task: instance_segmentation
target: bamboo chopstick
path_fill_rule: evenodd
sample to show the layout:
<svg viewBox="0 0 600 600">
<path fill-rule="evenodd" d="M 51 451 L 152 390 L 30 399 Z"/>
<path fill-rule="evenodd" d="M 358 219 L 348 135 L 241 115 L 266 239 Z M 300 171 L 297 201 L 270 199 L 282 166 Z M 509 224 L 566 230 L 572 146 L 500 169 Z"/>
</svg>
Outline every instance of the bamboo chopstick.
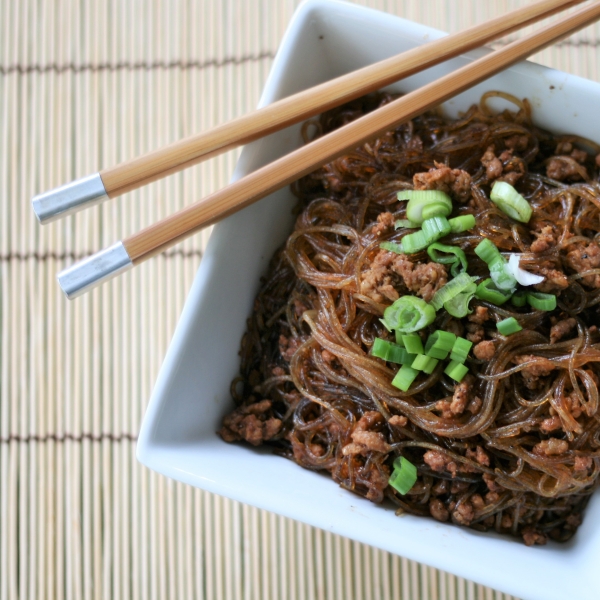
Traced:
<svg viewBox="0 0 600 600">
<path fill-rule="evenodd" d="M 371 92 L 486 43 L 583 1 L 579 0 L 542 0 L 456 34 L 450 35 L 293 95 L 205 132 L 186 138 L 168 146 L 120 164 L 37 196 L 33 200 L 34 212 L 41 223 L 47 223 L 107 199 L 116 197 L 238 146 L 249 142 Z"/>
<path fill-rule="evenodd" d="M 600 0 L 558 22 L 475 61 L 380 108 L 339 129 L 334 131 L 263 167 L 235 182 L 157 223 L 72 266 L 59 274 L 59 282 L 66 295 L 71 298 L 167 249 L 202 228 L 208 226 L 283 187 L 353 148 L 418 115 L 534 53 L 573 33 L 600 18 Z"/>
</svg>

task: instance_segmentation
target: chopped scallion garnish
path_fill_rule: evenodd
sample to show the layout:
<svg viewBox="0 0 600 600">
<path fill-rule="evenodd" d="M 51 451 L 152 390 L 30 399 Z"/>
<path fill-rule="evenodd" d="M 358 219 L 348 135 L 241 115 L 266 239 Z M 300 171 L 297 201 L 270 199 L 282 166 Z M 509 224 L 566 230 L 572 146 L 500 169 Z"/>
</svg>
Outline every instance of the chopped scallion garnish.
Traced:
<svg viewBox="0 0 600 600">
<path fill-rule="evenodd" d="M 424 220 L 440 215 L 447 216 L 452 212 L 452 202 L 450 198 L 446 193 L 436 190 L 409 190 L 396 193 L 398 200 L 408 200 L 406 211 L 406 216 L 408 220 L 418 224 L 422 224 Z"/>
<path fill-rule="evenodd" d="M 456 361 L 450 361 L 444 371 L 444 373 L 457 382 L 461 382 L 464 377 L 467 373 L 469 369 L 463 364 Z"/>
<path fill-rule="evenodd" d="M 518 307 L 522 307 L 526 305 L 527 303 L 527 292 L 523 291 L 516 291 L 511 298 L 511 302 L 514 306 Z"/>
<path fill-rule="evenodd" d="M 431 301 L 431 304 L 435 310 L 439 310 L 447 302 L 462 292 L 464 292 L 471 287 L 475 278 L 473 278 L 466 273 L 461 273 L 447 283 L 435 293 Z"/>
<path fill-rule="evenodd" d="M 443 306 L 446 311 L 451 315 L 458 318 L 462 318 L 473 311 L 469 309 L 469 304 L 475 293 L 477 287 L 475 283 L 471 282 L 459 293 L 449 300 L 445 302 Z"/>
<path fill-rule="evenodd" d="M 412 362 L 416 353 L 410 354 L 408 352 L 405 348 L 393 343 L 379 338 L 375 338 L 372 348 L 371 353 L 375 357 L 398 364 L 404 364 Z"/>
<path fill-rule="evenodd" d="M 497 328 L 500 333 L 505 336 L 511 335 L 518 332 L 522 330 L 522 328 L 517 320 L 513 317 L 509 317 L 497 323 Z"/>
<path fill-rule="evenodd" d="M 498 289 L 503 290 L 513 290 L 516 286 L 517 282 L 508 269 L 508 263 L 500 253 L 498 249 L 490 240 L 486 238 L 481 241 L 475 249 L 475 253 L 488 265 L 490 272 L 491 278 Z"/>
<path fill-rule="evenodd" d="M 417 334 L 409 334 L 407 335 L 403 335 L 402 338 L 403 344 L 407 351 L 414 354 L 423 354 L 423 345 L 420 336 Z"/>
<path fill-rule="evenodd" d="M 417 469 L 412 463 L 403 457 L 398 457 L 393 462 L 394 469 L 390 477 L 388 482 L 390 486 L 403 495 L 407 494 L 417 481 Z"/>
<path fill-rule="evenodd" d="M 480 299 L 491 303 L 499 307 L 511 298 L 510 291 L 501 290 L 497 288 L 492 279 L 488 278 L 479 284 L 476 289 L 475 296 Z"/>
<path fill-rule="evenodd" d="M 449 223 L 445 216 L 434 216 L 423 221 L 422 230 L 429 241 L 431 243 L 449 234 L 451 230 Z"/>
<path fill-rule="evenodd" d="M 434 262 L 442 264 L 447 264 L 451 265 L 451 273 L 454 278 L 462 272 L 466 272 L 468 264 L 465 252 L 460 248 L 456 246 L 447 245 L 436 242 L 429 245 L 427 252 L 429 256 Z"/>
<path fill-rule="evenodd" d="M 404 252 L 402 244 L 390 241 L 384 241 L 379 244 L 380 248 L 397 254 L 404 254 Z"/>
<path fill-rule="evenodd" d="M 496 181 L 491 191 L 490 198 L 502 211 L 510 217 L 516 220 L 524 223 L 528 223 L 531 217 L 533 211 L 528 201 L 509 183 L 502 181 Z"/>
<path fill-rule="evenodd" d="M 395 229 L 406 228 L 414 229 L 420 227 L 420 224 L 414 222 L 409 220 L 410 219 L 400 219 L 395 221 Z"/>
<path fill-rule="evenodd" d="M 407 391 L 411 385 L 418 375 L 419 371 L 405 364 L 406 365 L 402 365 L 392 381 L 392 385 L 401 390 L 402 391 Z"/>
<path fill-rule="evenodd" d="M 417 354 L 417 355 L 410 366 L 414 369 L 420 371 L 425 371 L 430 365 L 431 361 L 435 361 L 437 364 L 437 360 L 424 354 Z"/>
<path fill-rule="evenodd" d="M 557 305 L 556 296 L 552 294 L 548 294 L 539 292 L 527 292 L 527 296 L 526 294 L 528 304 L 533 308 L 537 310 L 546 311 L 551 311 L 555 309 Z"/>
<path fill-rule="evenodd" d="M 413 296 L 402 296 L 391 305 L 385 309 L 384 313 L 383 324 L 390 330 L 395 330 L 404 334 L 413 333 L 425 327 L 435 320 L 436 313 L 435 308 L 420 298 Z"/>
<path fill-rule="evenodd" d="M 450 225 L 452 233 L 460 233 L 471 229 L 475 226 L 476 222 L 475 217 L 470 214 L 468 215 L 463 215 L 453 218 L 448 221 Z"/>
<path fill-rule="evenodd" d="M 412 233 L 404 236 L 402 240 L 402 249 L 403 253 L 408 254 L 412 254 L 420 251 L 424 249 L 428 246 L 430 242 L 423 231 L 421 230 Z"/>
<path fill-rule="evenodd" d="M 425 345 L 425 353 L 431 357 L 442 360 L 446 358 L 453 347 L 457 337 L 453 333 L 440 330 L 436 330 L 433 334 L 430 335 Z"/>
<path fill-rule="evenodd" d="M 450 358 L 453 361 L 461 363 L 465 364 L 464 363 L 473 344 L 473 343 L 462 337 L 457 337 L 451 351 Z"/>
</svg>

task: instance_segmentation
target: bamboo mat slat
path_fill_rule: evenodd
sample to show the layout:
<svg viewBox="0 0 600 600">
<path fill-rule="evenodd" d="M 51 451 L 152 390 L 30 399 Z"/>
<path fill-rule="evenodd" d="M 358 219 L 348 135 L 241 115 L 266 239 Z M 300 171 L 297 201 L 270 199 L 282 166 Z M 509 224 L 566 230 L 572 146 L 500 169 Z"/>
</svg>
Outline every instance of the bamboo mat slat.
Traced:
<svg viewBox="0 0 600 600">
<path fill-rule="evenodd" d="M 509 596 L 370 547 L 170 481 L 140 466 L 135 459 L 136 434 L 151 390 L 209 236 L 209 229 L 75 302 L 66 302 L 59 290 L 54 275 L 66 265 L 149 224 L 227 183 L 239 153 L 234 151 L 94 209 L 41 229 L 29 209 L 32 195 L 243 114 L 254 107 L 297 0 L 94 0 L 0 0 L 0 599 L 82 599 L 331 600 L 509 600 Z M 390 12 L 453 32 L 522 5 L 526 0 L 366 0 L 359 3 Z M 598 81 L 600 26 L 594 26 L 536 56 L 538 62 Z"/>
</svg>

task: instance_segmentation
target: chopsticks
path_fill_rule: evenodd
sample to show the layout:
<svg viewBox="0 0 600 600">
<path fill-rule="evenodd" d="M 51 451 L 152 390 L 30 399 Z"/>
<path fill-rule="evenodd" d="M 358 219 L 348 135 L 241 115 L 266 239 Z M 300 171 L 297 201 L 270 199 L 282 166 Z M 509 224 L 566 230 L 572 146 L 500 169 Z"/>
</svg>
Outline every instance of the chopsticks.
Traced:
<svg viewBox="0 0 600 600">
<path fill-rule="evenodd" d="M 151 226 L 76 264 L 60 273 L 58 277 L 61 287 L 69 298 L 77 296 L 103 281 L 161 252 L 202 228 L 208 226 L 283 187 L 348 151 L 426 111 L 534 53 L 573 33 L 600 18 L 600 2 L 597 1 L 562 20 L 489 54 L 378 109 L 306 145 Z"/>
<path fill-rule="evenodd" d="M 386 86 L 398 80 L 480 46 L 492 40 L 578 3 L 583 0 L 543 0 L 456 34 L 450 35 L 283 99 L 208 131 L 179 141 L 166 147 L 128 161 L 37 196 L 32 201 L 34 211 L 40 223 L 46 223 L 108 199 L 113 198 L 238 146 L 244 144 Z"/>
</svg>

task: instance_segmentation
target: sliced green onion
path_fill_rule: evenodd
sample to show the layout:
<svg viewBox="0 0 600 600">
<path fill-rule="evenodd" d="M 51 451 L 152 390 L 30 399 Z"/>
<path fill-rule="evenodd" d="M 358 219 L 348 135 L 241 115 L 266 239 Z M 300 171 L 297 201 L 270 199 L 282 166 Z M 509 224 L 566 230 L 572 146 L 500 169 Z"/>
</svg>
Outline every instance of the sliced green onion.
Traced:
<svg viewBox="0 0 600 600">
<path fill-rule="evenodd" d="M 526 305 L 527 303 L 527 292 L 521 291 L 516 291 L 511 298 L 511 302 L 514 306 L 518 307 L 522 307 Z"/>
<path fill-rule="evenodd" d="M 493 261 L 502 256 L 499 251 L 497 247 L 488 239 L 484 238 L 477 246 L 474 251 L 484 262 L 489 265 Z"/>
<path fill-rule="evenodd" d="M 502 211 L 510 217 L 518 221 L 525 223 L 529 222 L 533 211 L 529 203 L 513 186 L 506 182 L 502 181 L 496 181 L 491 191 L 490 198 Z"/>
<path fill-rule="evenodd" d="M 403 495 L 407 494 L 417 481 L 417 469 L 412 463 L 403 457 L 398 457 L 393 462 L 394 469 L 390 477 L 388 482 L 390 486 Z"/>
<path fill-rule="evenodd" d="M 439 362 L 439 360 L 435 358 L 431 357 L 429 357 L 429 362 L 426 367 L 422 369 L 423 372 L 427 374 L 431 374 L 432 373 Z"/>
<path fill-rule="evenodd" d="M 469 303 L 475 294 L 477 287 L 475 283 L 472 282 L 464 288 L 463 291 L 444 303 L 443 308 L 451 315 L 458 318 L 462 318 L 473 311 L 469 309 Z"/>
<path fill-rule="evenodd" d="M 406 349 L 396 344 L 376 337 L 372 347 L 371 354 L 376 357 L 391 362 L 399 364 L 406 364 L 409 360 L 412 362 L 413 358 L 408 358 Z"/>
<path fill-rule="evenodd" d="M 430 366 L 430 362 L 434 360 L 437 364 L 437 360 L 424 354 L 417 354 L 415 358 L 410 366 L 414 369 L 420 371 L 424 371 Z"/>
<path fill-rule="evenodd" d="M 426 248 L 431 243 L 428 239 L 423 231 L 420 230 L 413 233 L 404 236 L 402 240 L 402 249 L 405 254 L 412 254 L 420 251 Z"/>
<path fill-rule="evenodd" d="M 474 279 L 466 273 L 461 273 L 455 277 L 439 289 L 434 295 L 430 303 L 434 308 L 435 310 L 439 310 L 447 302 L 468 288 L 472 284 Z"/>
<path fill-rule="evenodd" d="M 385 309 L 384 313 L 383 324 L 390 330 L 395 330 L 405 334 L 415 332 L 425 327 L 435 320 L 436 313 L 435 308 L 423 300 L 414 296 L 403 296 L 397 300 L 390 306 Z"/>
<path fill-rule="evenodd" d="M 459 362 L 455 361 L 450 361 L 444 371 L 444 373 L 457 382 L 461 382 L 464 377 L 467 373 L 469 369 L 463 364 Z"/>
<path fill-rule="evenodd" d="M 497 328 L 500 333 L 505 336 L 511 335 L 517 332 L 522 330 L 522 328 L 518 322 L 514 317 L 509 317 L 497 323 Z"/>
<path fill-rule="evenodd" d="M 406 211 L 406 215 L 407 219 L 415 223 L 420 224 L 426 219 L 439 215 L 446 216 L 452 212 L 452 202 L 450 198 L 446 193 L 436 190 L 408 190 L 398 192 L 397 195 L 398 200 L 408 200 Z"/>
<path fill-rule="evenodd" d="M 437 242 L 432 244 L 426 249 L 429 256 L 434 262 L 442 264 L 451 264 L 451 274 L 455 277 L 462 272 L 466 272 L 468 264 L 465 252 L 460 248 L 456 246 L 447 245 Z"/>
<path fill-rule="evenodd" d="M 411 229 L 420 227 L 420 224 L 414 222 L 409 220 L 410 219 L 400 219 L 395 221 L 395 228 L 396 230 L 402 228 L 411 228 Z"/>
<path fill-rule="evenodd" d="M 379 244 L 380 248 L 397 254 L 404 254 L 403 246 L 395 242 L 388 241 L 384 241 Z"/>
<path fill-rule="evenodd" d="M 402 336 L 403 344 L 406 349 L 409 353 L 418 354 L 423 354 L 423 347 L 421 339 L 418 334 L 409 334 Z"/>
<path fill-rule="evenodd" d="M 551 311 L 555 309 L 557 304 L 556 297 L 555 295 L 538 292 L 527 292 L 527 301 L 531 307 L 537 310 L 547 311 Z"/>
<path fill-rule="evenodd" d="M 402 347 L 404 347 L 404 343 L 402 339 L 402 333 L 398 331 L 395 331 L 395 334 L 396 344 Z"/>
<path fill-rule="evenodd" d="M 499 307 L 511 298 L 510 292 L 498 289 L 492 279 L 488 278 L 479 284 L 476 289 L 475 296 L 480 299 L 491 303 Z"/>
<path fill-rule="evenodd" d="M 498 289 L 509 291 L 512 293 L 517 284 L 517 280 L 509 270 L 507 261 L 501 255 L 500 257 L 487 266 L 489 267 L 491 278 Z"/>
<path fill-rule="evenodd" d="M 431 243 L 442 237 L 448 235 L 451 231 L 449 223 L 445 216 L 434 216 L 423 221 L 422 226 L 422 230 L 429 242 Z"/>
<path fill-rule="evenodd" d="M 450 360 L 464 364 L 464 363 L 473 344 L 473 343 L 462 337 L 457 337 L 452 349 L 450 356 Z"/>
<path fill-rule="evenodd" d="M 418 375 L 419 371 L 405 364 L 406 365 L 402 365 L 392 381 L 392 385 L 396 387 L 402 391 L 407 391 L 411 385 Z"/>
<path fill-rule="evenodd" d="M 487 263 L 490 271 L 491 278 L 496 286 L 501 290 L 512 290 L 517 284 L 516 280 L 508 269 L 508 264 L 495 245 L 491 241 L 486 238 L 481 241 L 475 249 L 475 253 L 485 262 Z"/>
<path fill-rule="evenodd" d="M 440 330 L 436 330 L 433 334 L 430 335 L 425 345 L 425 353 L 429 356 L 438 359 L 445 359 L 453 347 L 457 337 L 453 333 Z"/>
<path fill-rule="evenodd" d="M 476 221 L 474 216 L 470 214 L 466 215 L 462 215 L 448 220 L 450 225 L 452 233 L 460 233 L 472 229 L 476 225 Z"/>
</svg>

